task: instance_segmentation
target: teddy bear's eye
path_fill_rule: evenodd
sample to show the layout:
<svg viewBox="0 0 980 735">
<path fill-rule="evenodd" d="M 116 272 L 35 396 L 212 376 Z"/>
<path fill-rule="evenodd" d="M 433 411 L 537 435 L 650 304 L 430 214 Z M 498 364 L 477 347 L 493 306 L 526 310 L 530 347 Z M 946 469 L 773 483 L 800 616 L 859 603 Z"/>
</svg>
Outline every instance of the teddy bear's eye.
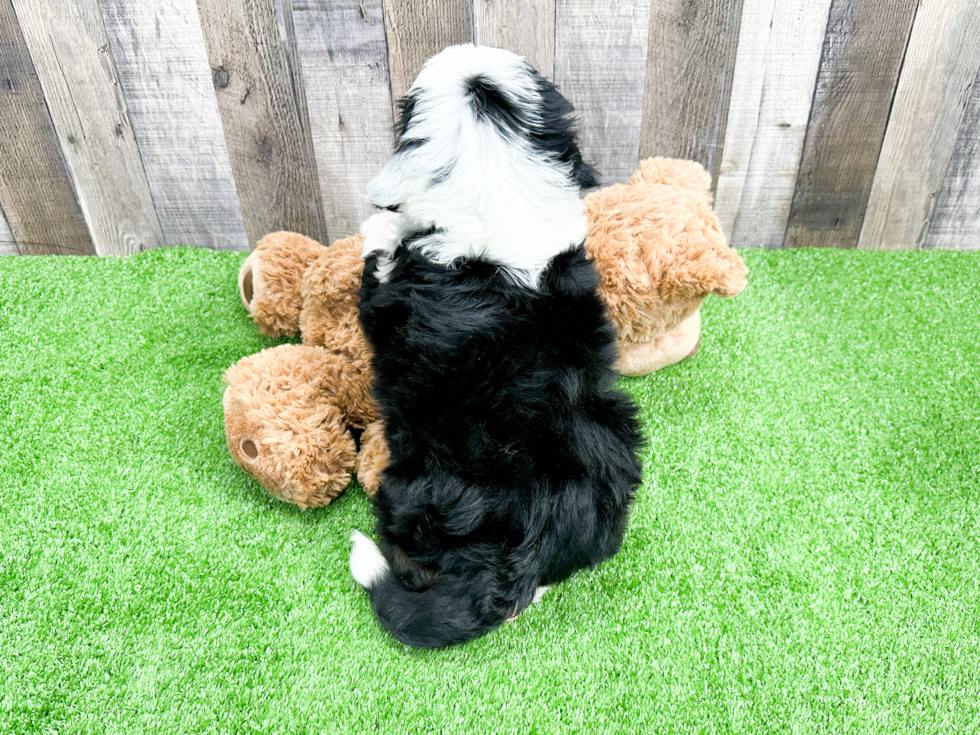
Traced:
<svg viewBox="0 0 980 735">
<path fill-rule="evenodd" d="M 241 444 L 241 448 L 244 453 L 249 457 L 253 459 L 258 456 L 258 450 L 256 444 L 252 440 L 248 439 L 244 439 Z"/>
</svg>

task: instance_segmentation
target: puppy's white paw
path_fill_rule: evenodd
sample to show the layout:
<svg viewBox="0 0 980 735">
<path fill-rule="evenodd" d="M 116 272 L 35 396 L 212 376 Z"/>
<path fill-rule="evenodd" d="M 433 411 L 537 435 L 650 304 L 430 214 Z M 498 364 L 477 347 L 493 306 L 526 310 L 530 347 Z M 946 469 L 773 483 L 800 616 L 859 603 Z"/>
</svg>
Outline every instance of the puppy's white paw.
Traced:
<svg viewBox="0 0 980 735">
<path fill-rule="evenodd" d="M 533 598 L 531 604 L 539 602 L 547 592 L 551 589 L 551 585 L 546 586 L 539 586 L 536 590 Z"/>
<path fill-rule="evenodd" d="M 360 232 L 364 237 L 364 242 L 362 248 L 362 258 L 366 258 L 374 252 L 393 252 L 397 246 L 402 230 L 403 217 L 399 213 L 388 211 L 383 211 L 373 215 L 363 222 L 360 228 Z"/>
<path fill-rule="evenodd" d="M 353 544 L 349 562 L 350 570 L 354 579 L 358 584 L 366 589 L 370 589 L 377 580 L 389 569 L 389 565 L 380 550 L 374 542 L 363 534 L 353 529 L 349 538 Z"/>
</svg>

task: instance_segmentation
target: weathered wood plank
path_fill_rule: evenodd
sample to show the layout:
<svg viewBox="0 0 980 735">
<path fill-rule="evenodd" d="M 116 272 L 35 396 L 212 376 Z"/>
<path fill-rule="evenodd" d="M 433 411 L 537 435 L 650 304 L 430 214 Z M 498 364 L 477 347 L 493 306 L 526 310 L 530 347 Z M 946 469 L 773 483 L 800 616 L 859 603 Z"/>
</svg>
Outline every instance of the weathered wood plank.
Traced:
<svg viewBox="0 0 980 735">
<path fill-rule="evenodd" d="M 276 10 L 277 18 L 281 31 L 281 39 L 289 68 L 294 97 L 301 127 L 308 141 L 311 171 L 316 178 L 316 208 L 318 212 L 321 232 L 320 242 L 330 243 L 320 185 L 320 178 L 316 170 L 316 155 L 313 149 L 313 137 L 304 80 L 296 40 L 296 34 L 293 19 L 293 0 L 273 0 Z"/>
<path fill-rule="evenodd" d="M 728 111 L 742 5 L 742 0 L 665 0 L 651 6 L 647 63 L 639 157 L 665 156 L 697 160 L 716 178 L 721 161 L 720 153 Z"/>
<path fill-rule="evenodd" d="M 385 33 L 381 0 L 302 0 L 293 3 L 292 15 L 309 116 L 327 228 L 333 239 L 356 232 L 361 222 L 375 211 L 365 197 L 366 184 L 381 168 L 393 148 L 393 116 L 390 84 L 387 70 Z"/>
<path fill-rule="evenodd" d="M 2 209 L 0 209 L 0 255 L 18 255 L 19 251 L 17 247 L 8 223 Z"/>
<path fill-rule="evenodd" d="M 191 0 L 99 0 L 118 75 L 123 89 L 166 244 L 244 250 L 249 246 L 212 82 L 202 31 L 196 10 Z"/>
<path fill-rule="evenodd" d="M 858 244 L 861 249 L 915 249 L 923 246 L 938 199 L 943 189 L 943 179 L 951 158 L 973 83 L 980 68 L 980 17 L 975 0 L 921 0 L 908 45 L 874 179 Z"/>
<path fill-rule="evenodd" d="M 734 66 L 727 121 L 722 142 L 722 153 L 716 183 L 715 210 L 723 231 L 731 237 L 741 202 L 742 193 L 758 125 L 773 14 L 774 0 L 744 0 L 739 28 L 739 35 Z"/>
<path fill-rule="evenodd" d="M 537 2 L 527 2 L 523 0 L 474 0 L 473 11 L 474 39 L 478 44 L 508 49 L 523 56 L 543 76 L 550 79 L 554 77 L 555 51 L 555 0 L 541 0 Z"/>
<path fill-rule="evenodd" d="M 319 241 L 324 237 L 319 187 L 308 129 L 304 129 L 283 38 L 285 29 L 281 28 L 274 0 L 198 0 L 197 6 L 205 38 L 216 95 L 249 243 L 253 244 L 269 232 L 283 230 L 299 232 Z"/>
<path fill-rule="evenodd" d="M 474 37 L 472 0 L 445 0 L 441 2 L 418 2 L 414 0 L 384 0 L 385 27 L 387 35 L 389 69 L 392 97 L 396 101 L 404 95 L 427 59 L 447 46 L 472 41 Z"/>
<path fill-rule="evenodd" d="M 10 231 L 24 254 L 56 253 L 69 254 L 93 254 L 94 248 L 72 184 L 28 49 L 10 0 L 0 0 L 0 196 Z"/>
<path fill-rule="evenodd" d="M 929 249 L 947 249 L 980 250 L 980 72 L 973 84 L 972 91 L 945 178 L 924 246 Z"/>
<path fill-rule="evenodd" d="M 896 0 L 884 4 L 875 0 L 833 0 L 804 150 L 786 234 L 786 247 L 856 247 L 907 42 L 919 0 Z"/>
<path fill-rule="evenodd" d="M 780 0 L 773 7 L 771 35 L 768 45 L 762 93 L 756 130 L 731 239 L 733 246 L 777 248 L 783 244 L 798 172 L 830 8 L 830 0 Z"/>
<path fill-rule="evenodd" d="M 14 5 L 37 71 L 51 117 L 98 255 L 122 255 L 162 246 L 164 241 L 139 152 L 109 49 L 97 0 L 51 0 L 42 4 L 31 0 L 14 0 Z M 71 33 L 56 33 L 52 30 L 71 28 Z"/>
<path fill-rule="evenodd" d="M 649 27 L 650 0 L 624 0 L 614 3 L 603 0 L 556 0 L 556 45 L 555 80 L 563 93 L 576 107 L 580 121 L 583 156 L 597 167 L 604 183 L 624 182 L 632 174 L 638 162 Z"/>
</svg>

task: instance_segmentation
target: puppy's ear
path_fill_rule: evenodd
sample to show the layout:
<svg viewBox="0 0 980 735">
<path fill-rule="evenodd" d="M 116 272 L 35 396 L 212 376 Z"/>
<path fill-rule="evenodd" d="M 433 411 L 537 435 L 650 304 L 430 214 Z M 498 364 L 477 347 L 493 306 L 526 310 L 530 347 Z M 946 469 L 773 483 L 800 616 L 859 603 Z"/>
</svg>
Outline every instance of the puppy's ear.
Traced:
<svg viewBox="0 0 980 735">
<path fill-rule="evenodd" d="M 395 151 L 383 167 L 381 172 L 368 184 L 367 193 L 369 199 L 376 207 L 395 210 L 404 199 L 406 192 L 405 188 L 406 178 L 409 174 L 405 159 L 408 152 L 422 145 L 425 141 L 411 136 L 409 130 L 415 115 L 417 100 L 417 93 L 410 93 L 398 101 L 398 114 L 395 123 Z"/>
<path fill-rule="evenodd" d="M 573 171 L 573 177 L 580 190 L 585 190 L 594 188 L 600 185 L 600 178 L 598 173 L 593 166 L 583 161 L 580 156 L 574 160 Z"/>
</svg>

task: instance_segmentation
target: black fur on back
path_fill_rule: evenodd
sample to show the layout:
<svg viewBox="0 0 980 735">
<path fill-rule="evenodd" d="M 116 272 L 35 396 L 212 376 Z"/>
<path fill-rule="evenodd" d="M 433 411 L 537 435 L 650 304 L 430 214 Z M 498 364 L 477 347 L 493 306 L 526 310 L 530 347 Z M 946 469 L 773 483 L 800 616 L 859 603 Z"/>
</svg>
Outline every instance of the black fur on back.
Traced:
<svg viewBox="0 0 980 735">
<path fill-rule="evenodd" d="M 496 627 L 528 605 L 537 587 L 562 581 L 578 569 L 594 566 L 618 551 L 641 470 L 637 455 L 641 442 L 634 404 L 614 387 L 615 334 L 597 292 L 597 273 L 580 246 L 553 258 L 535 290 L 516 285 L 488 261 L 462 260 L 450 267 L 434 263 L 416 250 L 399 246 L 389 282 L 380 284 L 375 274 L 377 255 L 367 258 L 360 300 L 361 320 L 374 352 L 375 395 L 381 407 L 391 458 L 376 499 L 377 534 L 391 569 L 368 592 L 380 622 L 398 639 L 417 648 L 441 647 L 474 638 Z"/>
</svg>

